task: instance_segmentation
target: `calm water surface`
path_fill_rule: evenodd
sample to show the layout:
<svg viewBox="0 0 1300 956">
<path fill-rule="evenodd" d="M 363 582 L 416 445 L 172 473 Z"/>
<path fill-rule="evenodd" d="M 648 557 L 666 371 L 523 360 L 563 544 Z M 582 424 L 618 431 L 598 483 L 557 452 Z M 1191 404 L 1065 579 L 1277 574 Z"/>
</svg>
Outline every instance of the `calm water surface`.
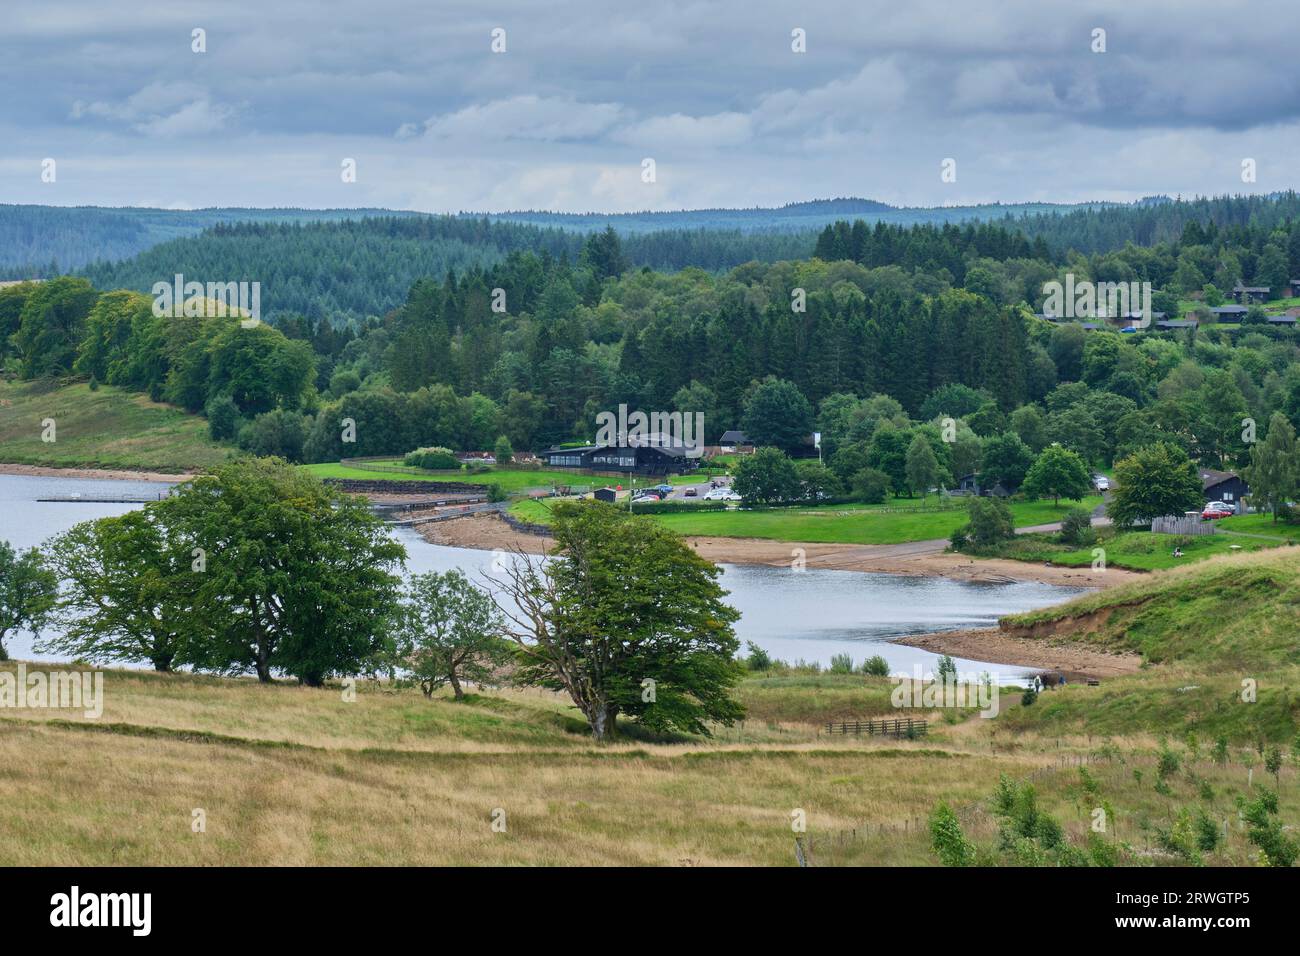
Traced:
<svg viewBox="0 0 1300 956">
<path fill-rule="evenodd" d="M 752 641 L 777 658 L 829 664 L 832 654 L 849 653 L 857 663 L 877 653 L 886 659 L 894 672 L 911 673 L 915 664 L 931 668 L 936 656 L 925 650 L 893 644 L 890 639 L 910 633 L 993 625 L 999 616 L 1061 602 L 1079 591 L 1040 583 L 980 584 L 950 580 L 831 570 L 792 571 L 784 568 L 724 565 L 722 584 L 730 593 L 727 600 L 742 613 L 736 628 L 741 641 Z M 0 476 L 0 536 L 18 548 L 31 547 L 83 520 L 123 513 L 139 505 L 85 502 L 38 502 L 36 498 L 79 494 L 85 497 L 155 495 L 168 486 L 150 482 L 14 476 Z M 432 545 L 407 528 L 393 531 L 408 549 L 407 572 L 459 569 L 480 583 L 491 571 L 492 552 Z M 11 656 L 26 659 L 51 659 L 34 651 L 32 634 L 11 634 L 5 644 Z M 1027 668 L 956 660 L 961 671 L 986 671 L 1005 678 L 1026 673 Z"/>
</svg>

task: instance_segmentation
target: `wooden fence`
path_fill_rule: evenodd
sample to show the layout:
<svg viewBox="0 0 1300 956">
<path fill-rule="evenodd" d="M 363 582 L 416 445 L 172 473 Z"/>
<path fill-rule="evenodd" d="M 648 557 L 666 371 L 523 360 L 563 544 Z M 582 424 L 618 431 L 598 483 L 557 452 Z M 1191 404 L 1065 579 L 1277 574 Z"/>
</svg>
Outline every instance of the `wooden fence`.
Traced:
<svg viewBox="0 0 1300 956">
<path fill-rule="evenodd" d="M 912 738 L 927 735 L 927 721 L 910 718 L 890 720 L 864 720 L 828 722 L 826 726 L 826 733 L 830 735 L 838 734 L 849 735 L 888 736 Z"/>
<path fill-rule="evenodd" d="M 1203 521 L 1200 517 L 1180 516 L 1166 516 L 1153 519 L 1151 529 L 1153 533 L 1200 536 L 1198 535 L 1212 535 L 1216 533 L 1215 523 L 1211 521 Z"/>
</svg>

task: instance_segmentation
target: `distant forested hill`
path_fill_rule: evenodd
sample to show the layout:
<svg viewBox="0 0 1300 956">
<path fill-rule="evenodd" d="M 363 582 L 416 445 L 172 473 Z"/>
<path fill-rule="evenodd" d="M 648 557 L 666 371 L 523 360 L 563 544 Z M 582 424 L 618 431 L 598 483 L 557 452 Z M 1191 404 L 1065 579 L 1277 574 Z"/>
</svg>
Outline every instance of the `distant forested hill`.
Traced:
<svg viewBox="0 0 1300 956">
<path fill-rule="evenodd" d="M 819 229 L 838 220 L 858 218 L 902 226 L 982 221 L 1024 216 L 1047 216 L 1079 210 L 1103 208 L 1111 204 L 1101 203 L 1064 205 L 1048 204 L 996 204 L 932 207 L 896 207 L 878 201 L 856 198 L 839 198 L 793 203 L 776 208 L 717 209 L 609 214 L 597 213 L 560 213 L 540 211 L 514 211 L 488 215 L 491 220 L 524 223 L 582 231 L 594 231 L 611 226 L 624 235 L 665 230 L 691 229 L 732 230 L 748 233 L 801 233 Z"/>
<path fill-rule="evenodd" d="M 999 224 L 1022 232 L 1031 239 L 1041 237 L 1055 250 L 1063 252 L 1071 249 L 1090 254 L 1120 249 L 1127 243 L 1143 246 L 1179 240 L 1189 222 L 1204 226 L 1212 224 L 1220 230 L 1242 229 L 1249 227 L 1266 230 L 1300 219 L 1300 196 L 1294 190 L 1264 196 L 1230 196 L 1176 200 L 1165 197 L 1151 197 L 1130 205 L 1114 205 L 1077 209 L 1062 213 L 1038 213 L 1004 218 Z"/>
<path fill-rule="evenodd" d="M 197 234 L 217 224 L 241 221 L 288 222 L 334 221 L 371 215 L 399 216 L 419 214 L 367 209 L 332 209 L 326 210 L 239 208 L 215 208 L 196 210 L 172 210 L 145 208 L 68 207 L 0 204 L 0 279 L 38 277 L 82 267 L 96 261 L 112 261 L 130 257 L 164 241 Z"/>
<path fill-rule="evenodd" d="M 326 223 L 244 223 L 215 226 L 199 235 L 168 241 L 120 263 L 97 262 L 78 270 L 101 289 L 127 288 L 144 291 L 180 272 L 190 281 L 260 281 L 261 308 L 269 316 L 286 312 L 336 320 L 379 315 L 402 304 L 416 279 L 445 277 L 449 272 L 496 265 L 512 252 L 529 251 L 575 262 L 583 250 L 585 234 L 560 229 L 455 217 L 418 215 L 382 217 Z M 629 264 L 671 271 L 693 265 L 715 273 L 754 260 L 768 262 L 808 257 L 812 251 L 816 235 L 749 235 L 734 231 L 675 230 L 631 236 L 622 246 Z"/>
<path fill-rule="evenodd" d="M 689 263 L 712 271 L 752 259 L 790 258 L 808 254 L 817 230 L 839 219 L 859 218 L 899 225 L 987 220 L 1012 215 L 1043 215 L 1085 208 L 1044 204 L 963 206 L 935 208 L 898 208 L 870 200 L 850 198 L 795 203 L 778 208 L 716 209 L 607 215 L 521 211 L 487 215 L 488 220 L 581 232 L 597 231 L 611 225 L 623 235 L 709 231 L 717 236 L 691 238 L 691 260 L 683 259 L 681 236 L 660 237 L 644 246 L 644 264 L 659 268 L 676 268 Z M 63 207 L 32 205 L 0 205 L 0 279 L 46 277 L 97 263 L 127 259 L 166 241 L 195 235 L 215 225 L 242 222 L 298 224 L 379 217 L 444 218 L 423 213 L 374 209 L 216 208 L 196 210 L 171 210 L 147 208 Z M 796 236 L 785 241 L 751 242 L 739 237 L 762 234 Z M 482 220 L 485 214 L 463 212 L 456 219 Z"/>
<path fill-rule="evenodd" d="M 262 308 L 267 315 L 289 312 L 336 321 L 381 314 L 400 305 L 415 280 L 496 265 L 512 252 L 531 251 L 575 263 L 589 234 L 611 227 L 622 236 L 627 265 L 671 272 L 693 266 L 715 274 L 751 261 L 769 263 L 810 257 L 859 259 L 849 235 L 854 220 L 889 233 L 890 243 L 921 247 L 938 242 L 945 254 L 886 255 L 880 263 L 910 269 L 942 259 L 951 277 L 964 276 L 970 256 L 1004 259 L 1008 235 L 1025 237 L 1029 256 L 1043 261 L 1062 262 L 1071 250 L 1092 255 L 1183 240 L 1189 223 L 1218 229 L 1233 244 L 1245 243 L 1244 230 L 1266 231 L 1300 220 L 1300 195 L 1286 194 L 1179 200 L 1156 196 L 1128 205 L 947 207 L 939 209 L 900 209 L 857 198 L 793 204 L 779 209 L 717 210 L 617 215 L 577 215 L 530 212 L 475 217 L 382 212 L 374 210 L 217 209 L 184 212 L 163 210 L 0 206 L 0 279 L 50 276 L 69 271 L 87 275 L 99 289 L 128 288 L 144 291 L 179 272 L 196 281 L 259 281 L 262 285 Z M 994 232 L 954 233 L 974 222 L 996 225 Z"/>
</svg>

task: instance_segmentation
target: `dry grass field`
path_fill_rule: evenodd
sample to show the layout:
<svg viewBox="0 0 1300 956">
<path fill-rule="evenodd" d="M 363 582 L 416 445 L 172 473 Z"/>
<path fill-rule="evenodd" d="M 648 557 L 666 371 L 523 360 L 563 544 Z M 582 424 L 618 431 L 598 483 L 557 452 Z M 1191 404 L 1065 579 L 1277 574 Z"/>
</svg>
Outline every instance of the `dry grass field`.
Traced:
<svg viewBox="0 0 1300 956">
<path fill-rule="evenodd" d="M 1075 841 L 1084 841 L 1094 797 L 1080 787 L 1082 762 L 1116 813 L 1114 838 L 1130 843 L 1133 863 L 1173 863 L 1152 835 L 1183 806 L 1201 806 L 1230 822 L 1228 843 L 1206 862 L 1247 865 L 1255 854 L 1237 825 L 1233 798 L 1264 773 L 1252 750 L 1236 745 L 1227 766 L 1188 755 L 1165 796 L 1152 789 L 1158 741 L 1152 732 L 1090 734 L 1084 714 L 1107 692 L 1177 696 L 1159 673 L 1053 692 L 1029 708 L 1004 694 L 1009 711 L 995 719 L 932 713 L 928 738 L 917 740 L 826 737 L 816 721 L 886 708 L 886 682 L 857 675 L 796 675 L 750 679 L 739 688 L 752 717 L 712 739 L 650 739 L 633 731 L 613 745 L 595 746 L 561 698 L 539 691 L 487 690 L 462 702 L 364 683 L 349 703 L 340 687 L 316 689 L 210 677 L 107 671 L 103 717 L 92 721 L 68 710 L 0 710 L 0 853 L 2 865 L 431 865 L 794 865 L 792 812 L 804 810 L 816 865 L 935 864 L 924 822 L 940 799 L 960 810 L 970 838 L 992 846 L 997 830 L 987 805 L 1000 774 L 1034 782 L 1042 802 Z M 1293 821 L 1300 810 L 1300 787 L 1290 763 L 1281 773 L 1282 818 Z M 194 811 L 203 811 L 204 832 L 194 832 Z"/>
</svg>

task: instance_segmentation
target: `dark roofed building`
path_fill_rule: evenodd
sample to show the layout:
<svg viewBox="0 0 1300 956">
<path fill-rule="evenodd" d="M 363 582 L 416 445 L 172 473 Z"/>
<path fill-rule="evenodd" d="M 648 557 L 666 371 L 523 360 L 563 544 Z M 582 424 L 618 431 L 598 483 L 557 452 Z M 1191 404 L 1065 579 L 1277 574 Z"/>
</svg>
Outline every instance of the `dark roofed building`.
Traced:
<svg viewBox="0 0 1300 956">
<path fill-rule="evenodd" d="M 1163 320 L 1156 323 L 1157 327 L 1163 329 L 1176 329 L 1197 328 L 1199 323 L 1194 319 L 1176 319 L 1174 320 Z"/>
<path fill-rule="evenodd" d="M 983 497 L 1008 497 L 1015 493 L 1018 486 L 1012 485 L 1008 487 L 1001 482 L 997 482 L 990 488 L 983 487 L 978 483 L 978 474 L 973 473 L 962 476 L 958 481 L 957 487 L 949 493 L 956 495 L 973 495 Z"/>
<path fill-rule="evenodd" d="M 1242 305 L 1226 305 L 1222 306 L 1209 308 L 1210 313 L 1221 318 L 1239 318 L 1245 315 L 1248 310 L 1246 306 Z"/>
<path fill-rule="evenodd" d="M 1246 303 L 1261 303 L 1267 298 L 1271 290 L 1270 287 L 1262 286 L 1245 287 L 1239 283 L 1233 287 L 1233 295 L 1239 302 Z"/>
<path fill-rule="evenodd" d="M 748 445 L 749 441 L 743 431 L 734 429 L 723 432 L 719 440 L 719 445 L 738 446 Z"/>
<path fill-rule="evenodd" d="M 1297 321 L 1296 317 L 1288 313 L 1278 315 L 1268 316 L 1267 320 L 1270 324 L 1281 325 L 1296 325 Z"/>
<path fill-rule="evenodd" d="M 577 469 L 601 472 L 619 472 L 638 475 L 659 476 L 696 470 L 699 462 L 699 456 L 689 454 L 692 450 L 683 445 L 656 440 L 657 436 L 648 437 L 624 447 L 599 445 L 548 449 L 539 456 L 548 467 Z"/>
<path fill-rule="evenodd" d="M 1249 486 L 1237 473 L 1201 468 L 1199 472 L 1206 500 L 1211 501 L 1216 500 L 1235 505 L 1249 494 Z"/>
</svg>

